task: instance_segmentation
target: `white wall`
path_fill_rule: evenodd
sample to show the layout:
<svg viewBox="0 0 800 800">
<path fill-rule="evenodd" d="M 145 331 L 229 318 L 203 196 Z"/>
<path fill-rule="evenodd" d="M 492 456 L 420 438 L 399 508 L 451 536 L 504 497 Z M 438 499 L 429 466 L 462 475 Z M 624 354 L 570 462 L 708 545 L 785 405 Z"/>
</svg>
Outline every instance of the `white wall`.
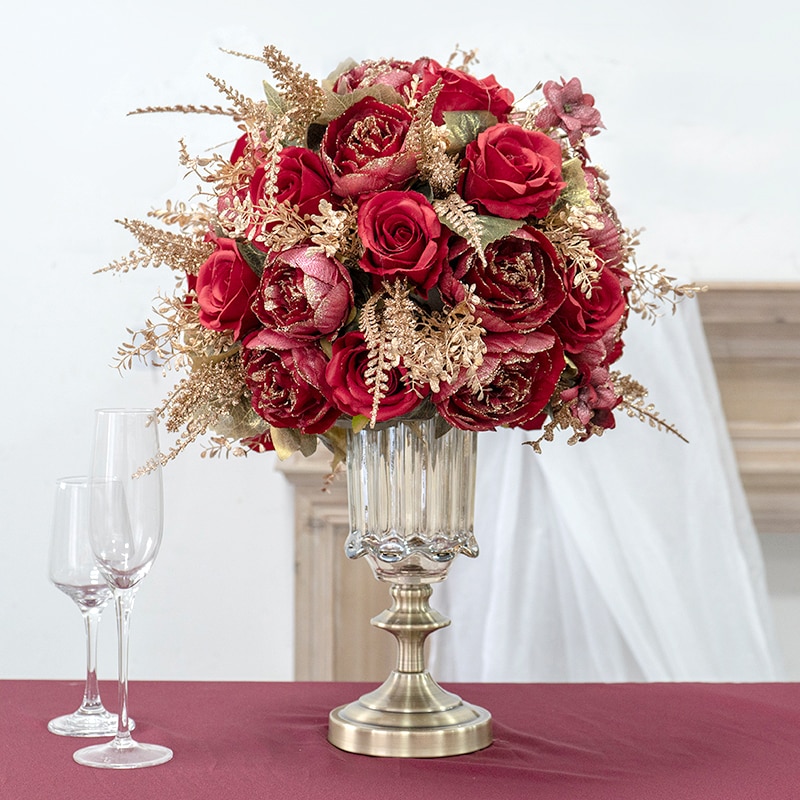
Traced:
<svg viewBox="0 0 800 800">
<path fill-rule="evenodd" d="M 223 102 L 204 76 L 209 71 L 249 94 L 259 93 L 260 66 L 221 54 L 218 47 L 254 52 L 272 42 L 319 78 L 344 58 L 433 56 L 445 61 L 454 44 L 479 49 L 481 75 L 491 72 L 521 96 L 540 80 L 577 75 L 595 96 L 608 129 L 589 147 L 594 159 L 609 170 L 614 200 L 627 226 L 646 227 L 640 257 L 697 280 L 800 280 L 797 237 L 799 166 L 791 147 L 796 142 L 798 65 L 794 40 L 800 19 L 793 3 L 768 0 L 753 11 L 744 1 L 637 5 L 621 0 L 559 4 L 502 0 L 481 4 L 409 0 L 396 8 L 351 2 L 266 3 L 262 0 L 135 2 L 33 0 L 6 13 L 0 34 L 3 86 L 2 162 L 3 290 L 0 322 L 4 348 L 0 409 L 6 432 L 0 453 L 0 677 L 77 677 L 83 669 L 78 611 L 46 581 L 45 568 L 54 479 L 86 469 L 93 407 L 158 403 L 168 385 L 156 373 L 142 368 L 121 378 L 108 366 L 127 328 L 141 325 L 157 290 L 172 288 L 167 272 L 93 276 L 92 271 L 131 249 L 134 242 L 112 221 L 119 217 L 139 218 L 166 199 L 189 199 L 194 183 L 183 183 L 176 157 L 177 138 L 186 135 L 191 151 L 216 146 L 234 137 L 218 120 L 165 115 L 126 118 L 126 112 L 143 105 Z M 167 468 L 167 520 L 163 553 L 140 593 L 133 622 L 131 675 L 138 678 L 288 679 L 292 674 L 292 593 L 291 496 L 271 457 L 213 463 L 199 459 L 195 450 Z M 800 619 L 800 578 L 785 574 L 777 609 L 786 620 Z M 113 676 L 111 615 L 104 625 L 101 672 Z"/>
</svg>

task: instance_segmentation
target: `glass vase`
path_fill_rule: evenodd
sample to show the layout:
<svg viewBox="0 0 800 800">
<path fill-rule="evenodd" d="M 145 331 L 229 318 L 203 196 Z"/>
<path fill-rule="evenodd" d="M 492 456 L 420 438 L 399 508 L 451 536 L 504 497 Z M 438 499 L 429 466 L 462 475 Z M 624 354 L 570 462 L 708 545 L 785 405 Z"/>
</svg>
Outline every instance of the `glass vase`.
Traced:
<svg viewBox="0 0 800 800">
<path fill-rule="evenodd" d="M 328 738 L 332 744 L 347 751 L 377 756 L 438 757 L 472 752 L 488 746 L 492 740 L 491 714 L 440 687 L 425 668 L 424 643 L 430 634 L 451 622 L 429 605 L 433 584 L 444 579 L 456 555 L 478 556 L 478 548 L 473 529 L 477 448 L 477 433 L 446 427 L 438 417 L 426 420 L 400 420 L 355 432 L 348 430 L 347 467 L 350 531 L 345 548 L 348 558 L 366 557 L 376 579 L 390 583 L 392 606 L 371 620 L 372 624 L 395 635 L 398 646 L 397 666 L 379 688 L 330 712 Z"/>
</svg>

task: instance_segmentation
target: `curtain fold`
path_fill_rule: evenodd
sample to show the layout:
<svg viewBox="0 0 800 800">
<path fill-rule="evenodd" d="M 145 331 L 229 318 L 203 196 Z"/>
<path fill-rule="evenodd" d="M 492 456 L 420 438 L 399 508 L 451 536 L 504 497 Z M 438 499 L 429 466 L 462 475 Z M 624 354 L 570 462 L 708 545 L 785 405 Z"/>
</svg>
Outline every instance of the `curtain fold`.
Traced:
<svg viewBox="0 0 800 800">
<path fill-rule="evenodd" d="M 601 681 L 769 681 L 782 679 L 782 667 L 771 619 L 761 550 L 738 473 L 697 303 L 692 301 L 679 305 L 677 313 L 652 324 L 633 318 L 625 335 L 626 349 L 617 367 L 643 384 L 660 415 L 690 440 L 690 444 L 617 411 L 617 429 L 570 448 L 563 438 L 544 445 L 541 456 L 522 444 L 536 433 L 506 429 L 480 434 L 475 531 L 482 551 L 478 559 L 459 558 L 452 566 L 447 580 L 435 588 L 432 605 L 451 617 L 454 624 L 431 638 L 431 670 L 442 681 Z"/>
</svg>

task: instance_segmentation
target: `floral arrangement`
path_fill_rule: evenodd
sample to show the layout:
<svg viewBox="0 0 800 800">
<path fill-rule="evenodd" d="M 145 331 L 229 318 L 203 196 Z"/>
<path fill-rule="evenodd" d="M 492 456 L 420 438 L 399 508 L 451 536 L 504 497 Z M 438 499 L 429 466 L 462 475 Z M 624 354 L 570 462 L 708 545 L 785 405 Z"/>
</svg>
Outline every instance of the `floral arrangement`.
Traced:
<svg viewBox="0 0 800 800">
<path fill-rule="evenodd" d="M 623 228 L 610 201 L 606 173 L 590 161 L 585 142 L 604 128 L 598 110 L 577 79 L 544 82 L 524 110 L 493 75 L 479 79 L 470 73 L 475 54 L 457 51 L 444 66 L 431 58 L 347 62 L 319 83 L 270 45 L 259 58 L 275 76 L 261 100 L 250 99 L 209 75 L 230 106 L 153 106 L 133 113 L 170 111 L 227 115 L 237 127 L 230 154 L 192 157 L 182 141 L 179 160 L 202 183 L 196 204 L 172 203 L 149 213 L 159 224 L 122 220 L 141 246 L 105 269 L 120 271 L 163 263 L 178 273 L 178 292 L 156 304 L 157 317 L 119 349 L 119 367 L 129 367 L 135 358 L 186 371 L 160 408 L 168 429 L 179 434 L 174 453 L 205 432 L 212 432 L 211 454 L 272 450 L 313 452 L 319 437 L 341 456 L 345 422 L 357 429 L 400 417 L 434 417 L 445 427 L 482 431 L 504 426 L 536 431 L 533 448 L 565 428 L 574 444 L 613 427 L 616 409 L 676 432 L 645 400 L 645 388 L 614 370 L 630 311 L 655 319 L 658 309 L 698 290 L 694 285 L 679 286 L 660 269 L 635 264 L 636 235 Z"/>
</svg>

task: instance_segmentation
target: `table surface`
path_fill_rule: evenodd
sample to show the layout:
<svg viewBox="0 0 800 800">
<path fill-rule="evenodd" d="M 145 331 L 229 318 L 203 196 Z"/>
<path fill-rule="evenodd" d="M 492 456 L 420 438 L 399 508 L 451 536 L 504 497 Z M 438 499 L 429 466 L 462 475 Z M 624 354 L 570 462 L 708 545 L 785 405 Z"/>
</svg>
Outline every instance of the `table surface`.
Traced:
<svg viewBox="0 0 800 800">
<path fill-rule="evenodd" d="M 493 713 L 495 741 L 489 748 L 473 754 L 437 759 L 376 758 L 341 752 L 326 741 L 328 711 L 375 687 L 350 683 L 131 682 L 130 711 L 138 723 L 135 739 L 168 745 L 175 751 L 171 763 L 146 769 L 118 771 L 84 768 L 71 760 L 73 751 L 95 740 L 54 736 L 45 729 L 48 719 L 76 708 L 83 690 L 80 682 L 0 680 L 0 798 L 19 800 L 96 797 L 149 799 L 279 800 L 437 797 L 442 798 L 535 798 L 539 800 L 687 800 L 779 800 L 800 798 L 800 684 L 459 684 L 446 687 Z M 114 684 L 102 684 L 106 706 L 115 710 Z"/>
</svg>

